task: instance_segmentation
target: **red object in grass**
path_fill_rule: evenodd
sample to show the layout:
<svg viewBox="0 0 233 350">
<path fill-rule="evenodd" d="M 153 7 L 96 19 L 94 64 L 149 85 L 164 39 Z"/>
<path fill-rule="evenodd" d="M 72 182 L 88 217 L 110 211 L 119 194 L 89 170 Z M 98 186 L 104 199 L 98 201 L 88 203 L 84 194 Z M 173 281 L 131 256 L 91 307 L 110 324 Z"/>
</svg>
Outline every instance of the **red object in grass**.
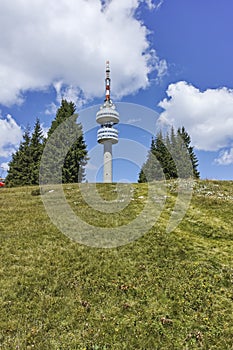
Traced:
<svg viewBox="0 0 233 350">
<path fill-rule="evenodd" d="M 0 187 L 4 187 L 5 185 L 5 183 L 1 181 L 0 182 Z"/>
</svg>

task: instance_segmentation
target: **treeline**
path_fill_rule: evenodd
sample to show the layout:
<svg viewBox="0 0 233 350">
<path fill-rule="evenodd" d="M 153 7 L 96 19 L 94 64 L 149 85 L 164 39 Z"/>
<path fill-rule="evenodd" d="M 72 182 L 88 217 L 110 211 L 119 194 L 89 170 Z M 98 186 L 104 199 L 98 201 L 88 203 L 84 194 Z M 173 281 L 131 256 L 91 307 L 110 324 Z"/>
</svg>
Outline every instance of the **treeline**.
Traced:
<svg viewBox="0 0 233 350">
<path fill-rule="evenodd" d="M 36 120 L 32 133 L 29 126 L 26 129 L 18 149 L 12 156 L 9 166 L 9 170 L 5 182 L 8 187 L 31 185 L 38 185 L 42 177 L 43 183 L 55 183 L 61 179 L 63 183 L 75 183 L 85 181 L 85 168 L 88 159 L 87 148 L 85 143 L 81 124 L 77 122 L 76 108 L 73 102 L 62 100 L 61 105 L 58 109 L 55 117 L 45 138 L 39 119 Z M 152 138 L 150 149 L 148 153 L 147 158 L 140 171 L 138 181 L 139 183 L 165 179 L 186 178 L 192 177 L 199 178 L 198 161 L 191 143 L 191 138 L 183 126 L 176 131 L 172 128 L 165 136 L 161 131 L 156 136 Z M 47 157 L 46 162 L 42 162 L 45 153 Z M 56 135 L 55 130 L 59 130 L 59 134 Z M 40 172 L 42 163 L 42 172 Z"/>
<path fill-rule="evenodd" d="M 197 168 L 198 166 L 198 161 L 193 148 L 191 145 L 191 139 L 184 127 L 179 128 L 176 133 L 172 126 L 171 131 L 164 136 L 161 131 L 154 137 L 152 139 L 150 149 L 148 153 L 147 158 L 140 171 L 138 181 L 140 183 L 145 182 L 149 182 L 156 180 L 182 178 L 191 178 L 189 177 L 199 178 L 200 174 Z"/>
<path fill-rule="evenodd" d="M 58 109 L 55 117 L 47 134 L 47 137 L 44 136 L 42 128 L 39 119 L 36 120 L 33 131 L 31 133 L 29 125 L 25 130 L 22 141 L 19 146 L 18 150 L 12 155 L 12 158 L 9 164 L 9 170 L 5 182 L 8 187 L 31 185 L 39 185 L 39 178 L 41 158 L 46 145 L 51 136 L 57 127 L 72 116 L 75 116 L 72 120 L 75 128 L 79 129 L 78 138 L 72 145 L 66 155 L 62 169 L 62 182 L 65 183 L 82 182 L 85 178 L 85 166 L 88 159 L 86 146 L 83 135 L 81 123 L 76 123 L 77 116 L 75 113 L 76 108 L 74 103 L 62 100 L 61 105 Z"/>
</svg>

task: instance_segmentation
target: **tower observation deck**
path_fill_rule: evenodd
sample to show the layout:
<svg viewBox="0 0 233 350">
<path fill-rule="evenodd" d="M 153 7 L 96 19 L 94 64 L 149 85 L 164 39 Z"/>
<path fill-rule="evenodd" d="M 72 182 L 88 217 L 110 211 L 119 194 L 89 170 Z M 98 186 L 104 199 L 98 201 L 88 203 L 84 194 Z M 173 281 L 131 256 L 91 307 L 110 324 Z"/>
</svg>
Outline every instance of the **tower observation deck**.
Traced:
<svg viewBox="0 0 233 350">
<path fill-rule="evenodd" d="M 112 145 L 118 143 L 118 130 L 113 126 L 119 123 L 119 114 L 117 111 L 115 106 L 111 100 L 110 95 L 110 85 L 111 81 L 110 76 L 109 60 L 106 63 L 106 71 L 105 86 L 106 90 L 105 95 L 105 100 L 103 104 L 100 108 L 96 115 L 96 122 L 101 125 L 97 133 L 97 142 L 104 145 L 104 159 L 103 166 L 104 164 L 103 175 L 103 182 L 112 183 Z"/>
</svg>

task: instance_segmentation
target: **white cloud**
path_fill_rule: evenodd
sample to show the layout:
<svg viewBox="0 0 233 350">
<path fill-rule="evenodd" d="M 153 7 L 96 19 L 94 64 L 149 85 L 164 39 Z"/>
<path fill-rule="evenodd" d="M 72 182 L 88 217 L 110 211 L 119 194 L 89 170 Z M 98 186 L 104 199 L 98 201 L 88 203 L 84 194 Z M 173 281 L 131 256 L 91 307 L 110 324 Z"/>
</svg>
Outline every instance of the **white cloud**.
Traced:
<svg viewBox="0 0 233 350">
<path fill-rule="evenodd" d="M 140 118 L 131 118 L 127 120 L 126 123 L 131 124 L 132 124 L 142 121 L 142 119 Z"/>
<path fill-rule="evenodd" d="M 192 142 L 195 147 L 200 150 L 211 151 L 217 151 L 223 148 L 228 148 L 233 139 L 233 90 L 225 88 L 225 87 L 217 89 L 208 89 L 202 92 L 199 89 L 183 81 L 182 81 L 169 85 L 167 92 L 168 97 L 159 103 L 159 106 L 164 109 L 160 116 L 160 122 L 163 122 L 174 125 L 176 127 L 184 126 L 191 136 Z"/>
<path fill-rule="evenodd" d="M 229 165 L 233 164 L 233 148 L 228 149 L 230 150 L 225 150 L 221 151 L 218 158 L 216 159 L 215 160 L 216 163 L 220 165 Z"/>
<path fill-rule="evenodd" d="M 56 103 L 52 102 L 49 106 L 48 104 L 46 111 L 45 109 L 45 114 L 48 115 L 56 115 L 57 110 L 59 107 L 61 103 L 62 99 L 66 99 L 68 101 L 72 101 L 75 105 L 77 109 L 79 109 L 88 101 L 84 94 L 80 88 L 76 86 L 76 87 L 71 85 L 69 86 L 65 85 L 61 80 L 54 83 L 53 82 L 53 86 L 56 92 Z"/>
<path fill-rule="evenodd" d="M 65 99 L 74 103 L 75 103 L 76 107 L 79 108 L 83 106 L 87 101 L 82 91 L 79 87 L 70 85 L 71 86 L 66 86 L 62 81 L 58 81 L 53 84 L 56 91 L 57 96 L 56 98 L 59 105 L 60 105 L 62 99 Z"/>
<path fill-rule="evenodd" d="M 0 119 L 0 157 L 8 157 L 14 152 L 16 148 L 19 144 L 22 137 L 22 131 L 19 125 L 17 125 L 16 121 L 9 115 L 4 119 Z"/>
<path fill-rule="evenodd" d="M 0 178 L 4 178 L 6 175 L 9 169 L 9 166 L 7 162 L 4 162 L 0 164 Z"/>
<path fill-rule="evenodd" d="M 151 10 L 155 8 L 157 8 L 155 7 L 159 5 L 157 5 L 152 1 L 154 0 L 147 0 L 145 1 L 149 9 Z"/>
<path fill-rule="evenodd" d="M 9 170 L 9 166 L 7 162 L 3 162 L 3 164 L 2 162 L 0 166 L 4 171 L 8 171 Z"/>
<path fill-rule="evenodd" d="M 166 60 L 163 59 L 161 60 L 158 59 L 155 66 L 157 71 L 157 78 L 156 78 L 158 82 L 162 80 L 165 75 L 167 75 L 168 71 L 168 66 Z"/>
<path fill-rule="evenodd" d="M 0 54 L 0 103 L 7 105 L 15 103 L 22 103 L 24 94 L 27 90 L 36 90 L 45 89 L 52 84 L 60 81 L 64 93 L 76 100 L 77 105 L 82 104 L 85 99 L 103 95 L 104 87 L 103 77 L 106 59 L 110 60 L 113 82 L 112 91 L 117 98 L 134 92 L 141 88 L 145 88 L 149 85 L 148 74 L 159 67 L 151 65 L 151 59 L 150 44 L 147 37 L 148 31 L 144 24 L 134 16 L 142 0 L 108 0 L 104 2 L 99 0 L 63 0 L 55 1 L 35 0 L 31 3 L 26 0 L 1 0 L 0 23 L 1 39 Z M 153 7 L 153 1 L 144 0 L 151 10 Z M 157 65 L 160 60 L 157 56 Z"/>
<path fill-rule="evenodd" d="M 151 49 L 150 52 L 150 57 L 148 60 L 148 62 L 151 67 L 154 67 L 151 69 L 156 71 L 156 76 L 155 80 L 158 84 L 159 83 L 164 79 L 162 78 L 168 74 L 168 65 L 165 59 L 160 59 L 157 54 L 156 51 L 157 50 Z"/>
<path fill-rule="evenodd" d="M 164 0 L 145 0 L 146 5 L 147 5 L 150 10 L 156 9 L 156 10 L 160 9 L 160 8 L 164 2 Z M 142 0 L 141 0 L 142 2 L 144 1 Z"/>
<path fill-rule="evenodd" d="M 43 122 L 41 125 L 41 126 L 43 137 L 45 137 L 46 139 L 49 129 L 49 127 L 45 127 Z"/>
<path fill-rule="evenodd" d="M 47 115 L 50 115 L 55 116 L 58 108 L 58 105 L 53 102 L 52 103 L 48 105 L 45 111 L 46 116 Z"/>
</svg>

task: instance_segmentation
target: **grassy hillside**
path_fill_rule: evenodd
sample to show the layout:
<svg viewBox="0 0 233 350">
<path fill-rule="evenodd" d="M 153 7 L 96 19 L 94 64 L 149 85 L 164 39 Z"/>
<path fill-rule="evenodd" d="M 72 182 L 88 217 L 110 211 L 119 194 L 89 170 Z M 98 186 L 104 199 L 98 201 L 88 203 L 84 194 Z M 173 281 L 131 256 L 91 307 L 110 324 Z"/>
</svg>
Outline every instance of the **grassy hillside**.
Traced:
<svg viewBox="0 0 233 350">
<path fill-rule="evenodd" d="M 232 225 L 233 201 L 233 182 L 201 181 L 196 183 L 191 203 L 184 219 L 172 233 L 166 233 L 165 228 L 177 195 L 175 182 L 171 182 L 169 194 L 166 199 L 166 206 L 157 224 L 138 240 L 121 247 L 109 249 L 91 248 L 72 241 L 65 236 L 50 222 L 43 205 L 40 195 L 34 197 L 31 193 L 37 188 L 28 187 L 13 189 L 1 188 L 0 193 L 1 214 L 0 219 L 1 260 L 0 271 L 0 350 L 18 349 L 59 350 L 75 349 L 79 350 L 130 349 L 135 350 L 206 349 L 227 350 L 232 349 L 233 319 L 233 233 Z M 64 185 L 67 200 L 80 215 L 86 215 L 86 219 L 93 220 L 88 214 L 85 204 L 81 202 L 77 205 L 80 194 L 76 185 Z M 125 218 L 129 218 L 143 208 L 142 197 L 147 193 L 146 184 L 137 184 L 135 188 L 135 201 L 126 208 Z M 101 184 L 99 190 L 108 194 L 110 199 L 114 194 L 114 185 L 108 186 Z M 102 215 L 99 224 L 104 225 L 104 215 Z M 127 220 L 118 216 L 118 222 Z"/>
</svg>

